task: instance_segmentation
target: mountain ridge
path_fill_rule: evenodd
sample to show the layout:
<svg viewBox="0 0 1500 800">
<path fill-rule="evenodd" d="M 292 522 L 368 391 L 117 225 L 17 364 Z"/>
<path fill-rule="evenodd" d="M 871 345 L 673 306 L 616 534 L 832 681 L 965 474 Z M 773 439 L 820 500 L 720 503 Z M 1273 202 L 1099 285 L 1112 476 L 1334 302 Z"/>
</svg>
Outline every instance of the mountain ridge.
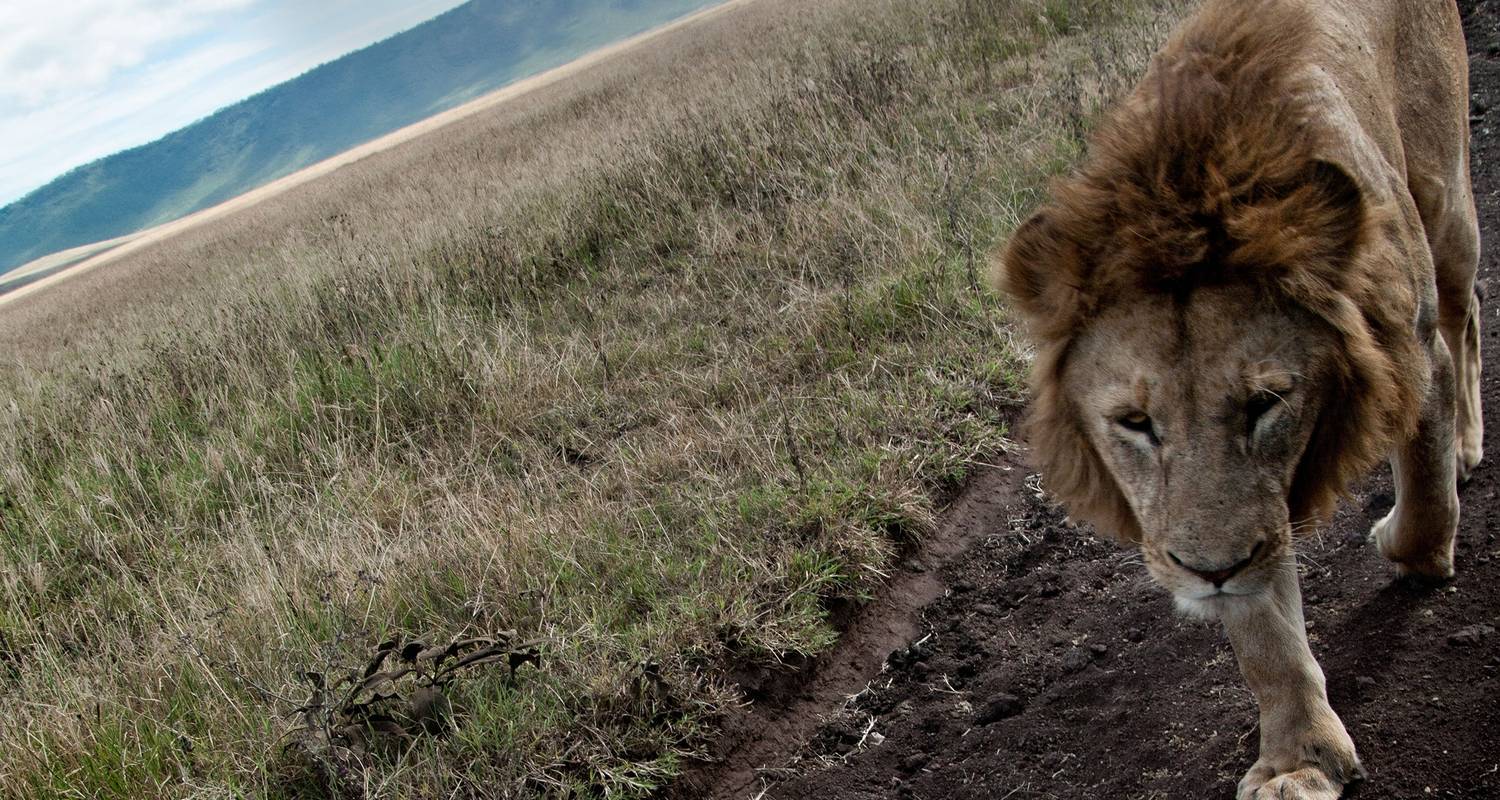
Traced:
<svg viewBox="0 0 1500 800">
<path fill-rule="evenodd" d="M 473 0 L 406 30 L 313 68 L 156 139 L 75 168 L 0 209 L 0 276 L 51 253 L 136 232 L 221 203 L 286 175 L 529 76 L 573 60 L 593 50 L 716 4 L 717 0 L 551 0 L 535 3 L 508 0 Z"/>
</svg>

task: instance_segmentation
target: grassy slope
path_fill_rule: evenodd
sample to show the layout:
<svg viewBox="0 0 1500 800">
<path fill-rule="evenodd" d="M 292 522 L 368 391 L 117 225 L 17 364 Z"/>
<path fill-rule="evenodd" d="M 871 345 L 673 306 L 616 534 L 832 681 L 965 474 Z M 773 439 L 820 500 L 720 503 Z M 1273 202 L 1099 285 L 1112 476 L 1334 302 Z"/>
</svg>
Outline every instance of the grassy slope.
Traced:
<svg viewBox="0 0 1500 800">
<path fill-rule="evenodd" d="M 587 157 L 531 162 L 527 178 L 437 202 L 371 177 L 367 192 L 414 197 L 394 221 L 309 213 L 317 235 L 223 259 L 248 278 L 127 319 L 145 337 L 95 336 L 78 357 L 6 378 L 15 401 L 0 407 L 0 689 L 12 711 L 0 724 L 0 783 L 25 796 L 641 796 L 670 778 L 735 696 L 725 667 L 821 650 L 836 640 L 824 609 L 874 588 L 897 552 L 931 528 L 935 498 L 1005 443 L 1004 410 L 1017 399 L 1022 358 L 993 299 L 978 286 L 984 253 L 1032 204 L 1046 178 L 1072 161 L 1088 116 L 1139 69 L 1171 10 L 1097 0 L 844 2 L 789 3 L 749 46 L 694 65 L 682 95 L 650 95 L 654 115 L 640 119 L 641 91 L 613 81 L 528 123 L 539 142 L 590 141 Z M 431 641 L 508 629 L 538 644 L 541 666 L 471 672 L 453 686 L 457 730 L 372 754 L 285 748 L 313 679 L 360 669 L 383 639 L 416 635 Z M 456 136 L 433 157 L 472 173 L 513 143 Z M 244 272 L 236 258 L 286 263 Z"/>
</svg>

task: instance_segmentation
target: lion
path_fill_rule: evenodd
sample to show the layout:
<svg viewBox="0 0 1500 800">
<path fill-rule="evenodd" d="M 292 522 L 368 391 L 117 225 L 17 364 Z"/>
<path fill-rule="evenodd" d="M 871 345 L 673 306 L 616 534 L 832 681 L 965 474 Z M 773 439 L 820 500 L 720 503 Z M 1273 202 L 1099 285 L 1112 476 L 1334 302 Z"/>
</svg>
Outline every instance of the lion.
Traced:
<svg viewBox="0 0 1500 800">
<path fill-rule="evenodd" d="M 1331 800 L 1364 774 L 1353 742 L 1327 699 L 1324 676 L 1307 643 L 1294 551 L 1296 541 L 1326 520 L 1352 483 L 1389 455 L 1397 488 L 1394 508 L 1371 531 L 1381 553 L 1406 573 L 1440 579 L 1452 576 L 1460 484 L 1481 460 L 1483 429 L 1479 395 L 1478 224 L 1469 176 L 1467 59 L 1459 13 L 1453 0 L 1211 0 L 1173 33 L 1136 88 L 1099 127 L 1081 166 L 1053 183 L 1050 199 L 1017 229 L 996 259 L 995 279 L 1024 319 L 1036 349 L 1026 435 L 1050 492 L 1078 519 L 1139 547 L 1150 573 L 1186 611 L 1221 620 L 1260 710 L 1260 755 L 1238 786 L 1238 797 Z"/>
</svg>

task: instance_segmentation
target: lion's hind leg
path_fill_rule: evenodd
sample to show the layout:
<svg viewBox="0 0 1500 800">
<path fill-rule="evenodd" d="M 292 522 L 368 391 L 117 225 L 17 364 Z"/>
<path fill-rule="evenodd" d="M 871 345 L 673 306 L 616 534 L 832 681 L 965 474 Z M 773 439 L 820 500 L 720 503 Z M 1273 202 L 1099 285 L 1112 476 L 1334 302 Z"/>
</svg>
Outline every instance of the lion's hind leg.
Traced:
<svg viewBox="0 0 1500 800">
<path fill-rule="evenodd" d="M 1423 224 L 1434 270 L 1439 330 L 1451 356 L 1455 388 L 1452 410 L 1456 418 L 1453 456 L 1456 461 L 1456 481 L 1465 482 L 1482 459 L 1483 425 L 1480 386 L 1480 310 L 1484 292 L 1476 283 L 1481 244 L 1479 224 L 1468 173 L 1467 159 L 1450 154 L 1457 161 L 1444 167 L 1413 162 L 1413 174 L 1408 178 L 1412 196 Z M 1446 172 L 1448 177 L 1440 180 L 1422 177 Z"/>
<path fill-rule="evenodd" d="M 1445 319 L 1442 327 L 1454 359 L 1456 391 L 1456 436 L 1457 478 L 1460 483 L 1467 482 L 1472 472 L 1482 461 L 1484 430 L 1480 380 L 1481 366 L 1480 321 L 1484 292 L 1476 285 L 1465 313 L 1452 326 Z"/>
<path fill-rule="evenodd" d="M 1437 228 L 1438 235 L 1429 237 L 1438 292 L 1440 332 L 1452 356 L 1455 387 L 1455 452 L 1458 482 L 1465 482 L 1482 459 L 1483 441 L 1482 401 L 1480 391 L 1481 354 L 1480 349 L 1480 321 L 1483 290 L 1475 281 L 1480 251 L 1480 235 L 1472 198 L 1466 190 L 1447 204 L 1451 211 Z"/>
</svg>

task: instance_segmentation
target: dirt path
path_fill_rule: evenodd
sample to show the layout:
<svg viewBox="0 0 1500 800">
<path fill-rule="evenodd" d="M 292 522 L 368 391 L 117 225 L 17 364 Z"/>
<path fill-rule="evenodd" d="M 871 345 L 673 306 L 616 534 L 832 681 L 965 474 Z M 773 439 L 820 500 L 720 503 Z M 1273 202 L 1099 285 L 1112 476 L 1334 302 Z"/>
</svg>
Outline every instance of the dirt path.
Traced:
<svg viewBox="0 0 1500 800">
<path fill-rule="evenodd" d="M 853 618 L 851 631 L 885 630 L 887 639 L 858 639 L 793 680 L 760 692 L 758 708 L 735 721 L 721 764 L 696 771 L 675 797 L 864 799 L 1227 798 L 1256 753 L 1256 710 L 1219 628 L 1181 619 L 1128 552 L 1064 528 L 1061 512 L 1039 501 L 1014 471 L 977 483 L 946 518 L 943 549 L 900 576 L 892 591 L 907 602 L 882 600 Z M 1369 526 L 1392 502 L 1388 475 L 1373 477 L 1316 543 L 1307 545 L 1303 583 L 1311 644 L 1328 676 L 1331 700 L 1358 744 L 1371 779 L 1345 795 L 1352 798 L 1500 798 L 1500 633 L 1500 541 L 1500 468 L 1491 456 L 1461 493 L 1464 514 L 1458 549 L 1460 577 L 1447 586 L 1426 589 L 1393 580 L 1394 570 L 1365 541 Z M 1462 2 L 1472 57 L 1474 176 L 1486 246 L 1481 275 L 1500 288 L 1500 116 L 1500 0 Z M 1490 454 L 1500 433 L 1500 301 L 1493 290 L 1485 315 L 1485 412 L 1491 423 Z M 918 633 L 882 661 L 870 651 L 908 628 Z M 920 609 L 909 598 L 943 596 Z"/>
</svg>

